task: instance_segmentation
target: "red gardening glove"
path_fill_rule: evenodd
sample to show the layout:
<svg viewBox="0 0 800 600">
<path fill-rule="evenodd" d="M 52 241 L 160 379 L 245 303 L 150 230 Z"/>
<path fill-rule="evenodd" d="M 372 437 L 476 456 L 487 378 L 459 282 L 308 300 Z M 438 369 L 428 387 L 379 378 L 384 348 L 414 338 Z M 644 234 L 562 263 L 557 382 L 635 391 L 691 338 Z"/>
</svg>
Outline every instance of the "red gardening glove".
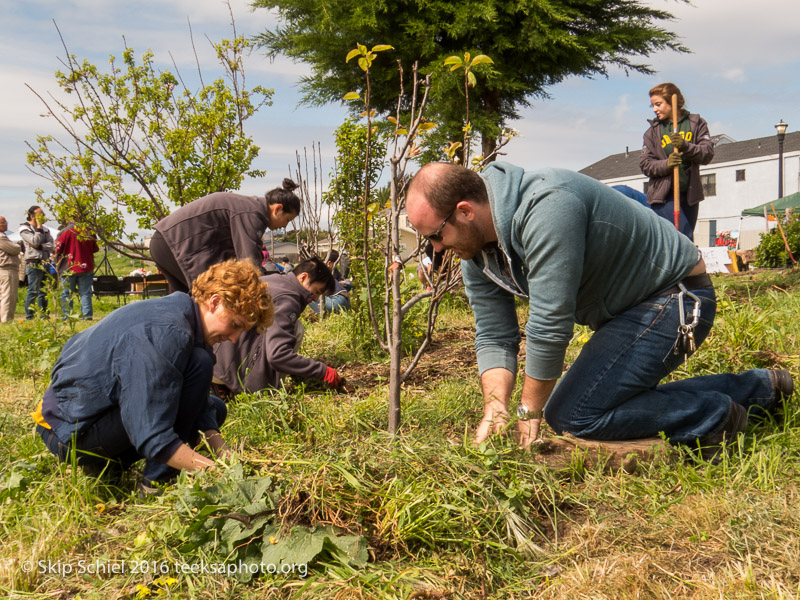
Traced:
<svg viewBox="0 0 800 600">
<path fill-rule="evenodd" d="M 323 379 L 326 384 L 333 389 L 337 389 L 341 384 L 342 380 L 340 376 L 336 370 L 328 365 Z"/>
</svg>

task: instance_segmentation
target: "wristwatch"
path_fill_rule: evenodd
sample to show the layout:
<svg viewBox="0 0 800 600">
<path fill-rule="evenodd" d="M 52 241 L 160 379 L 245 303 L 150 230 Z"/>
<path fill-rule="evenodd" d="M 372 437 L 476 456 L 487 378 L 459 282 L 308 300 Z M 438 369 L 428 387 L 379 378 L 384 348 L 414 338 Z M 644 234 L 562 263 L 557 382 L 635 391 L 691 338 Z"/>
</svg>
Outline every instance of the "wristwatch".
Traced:
<svg viewBox="0 0 800 600">
<path fill-rule="evenodd" d="M 520 403 L 517 408 L 517 416 L 519 420 L 526 421 L 533 419 L 543 419 L 543 410 L 530 411 L 524 404 Z"/>
</svg>

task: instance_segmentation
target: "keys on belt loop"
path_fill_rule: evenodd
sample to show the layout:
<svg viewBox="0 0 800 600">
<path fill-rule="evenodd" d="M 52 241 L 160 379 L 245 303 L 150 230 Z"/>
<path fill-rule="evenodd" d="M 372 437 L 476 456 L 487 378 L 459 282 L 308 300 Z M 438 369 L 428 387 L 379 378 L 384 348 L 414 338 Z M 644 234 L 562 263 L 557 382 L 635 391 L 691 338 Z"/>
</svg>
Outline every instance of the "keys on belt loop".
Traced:
<svg viewBox="0 0 800 600">
<path fill-rule="evenodd" d="M 679 319 L 678 336 L 674 352 L 676 355 L 682 353 L 686 357 L 691 354 L 696 350 L 696 346 L 693 332 L 699 321 L 701 305 L 701 299 L 686 288 L 683 283 L 678 283 L 680 291 L 678 295 Z M 686 323 L 686 314 L 683 300 L 686 295 L 695 302 L 692 312 L 692 322 Z"/>
</svg>

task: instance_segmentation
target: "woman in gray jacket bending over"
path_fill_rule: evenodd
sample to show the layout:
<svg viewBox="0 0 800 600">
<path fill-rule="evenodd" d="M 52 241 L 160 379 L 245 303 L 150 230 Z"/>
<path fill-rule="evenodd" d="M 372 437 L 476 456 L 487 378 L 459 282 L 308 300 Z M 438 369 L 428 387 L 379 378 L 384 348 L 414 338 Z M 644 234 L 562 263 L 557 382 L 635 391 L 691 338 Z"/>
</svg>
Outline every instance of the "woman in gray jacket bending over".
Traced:
<svg viewBox="0 0 800 600">
<path fill-rule="evenodd" d="M 264 198 L 246 196 L 228 192 L 216 192 L 200 198 L 180 208 L 157 223 L 150 244 L 150 253 L 157 266 L 168 280 L 171 291 L 189 292 L 192 281 L 211 266 L 231 258 L 250 259 L 257 267 L 262 264 L 262 237 L 267 228 L 274 230 L 286 227 L 300 212 L 301 201 L 293 192 L 299 186 L 286 177 L 281 187 L 267 192 Z"/>
</svg>

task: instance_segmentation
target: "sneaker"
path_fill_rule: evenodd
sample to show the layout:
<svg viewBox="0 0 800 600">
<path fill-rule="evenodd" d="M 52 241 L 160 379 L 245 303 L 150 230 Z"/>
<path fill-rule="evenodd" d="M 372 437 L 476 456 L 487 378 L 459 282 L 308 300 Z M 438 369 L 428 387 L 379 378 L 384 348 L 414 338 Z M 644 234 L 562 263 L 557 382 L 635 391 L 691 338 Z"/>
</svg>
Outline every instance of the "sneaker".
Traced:
<svg viewBox="0 0 800 600">
<path fill-rule="evenodd" d="M 768 416 L 780 422 L 785 418 L 784 409 L 785 405 L 793 395 L 794 391 L 794 382 L 791 373 L 786 370 L 774 369 L 776 370 L 768 370 L 771 376 L 773 387 L 773 399 L 768 407 L 761 408 L 751 407 L 751 416 Z"/>
<path fill-rule="evenodd" d="M 747 411 L 739 404 L 732 402 L 732 409 L 726 421 L 723 426 L 718 432 L 705 435 L 697 441 L 700 448 L 701 455 L 704 461 L 714 463 L 718 462 L 723 443 L 730 444 L 737 438 L 738 434 L 745 430 L 747 423 Z"/>
</svg>

